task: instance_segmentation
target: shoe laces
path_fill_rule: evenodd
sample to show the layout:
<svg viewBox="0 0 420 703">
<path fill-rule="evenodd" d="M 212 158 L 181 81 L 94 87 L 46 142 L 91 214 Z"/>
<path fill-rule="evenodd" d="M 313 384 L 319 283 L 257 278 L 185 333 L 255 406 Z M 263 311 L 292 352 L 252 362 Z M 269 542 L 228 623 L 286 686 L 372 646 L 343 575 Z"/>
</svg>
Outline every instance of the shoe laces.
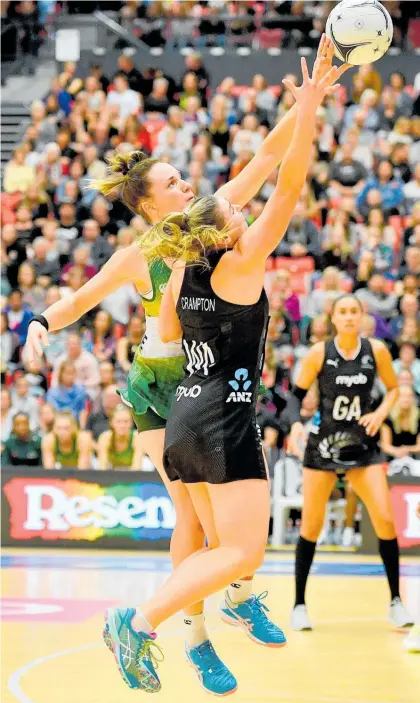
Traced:
<svg viewBox="0 0 420 703">
<path fill-rule="evenodd" d="M 218 657 L 215 651 L 213 646 L 210 641 L 206 641 L 197 647 L 197 652 L 204 665 L 203 668 L 205 668 L 207 672 L 210 672 L 216 674 L 222 674 L 226 673 L 226 668 Z"/>
<path fill-rule="evenodd" d="M 137 655 L 137 664 L 139 665 L 141 660 L 145 658 L 149 660 L 154 668 L 157 669 L 159 665 L 164 659 L 164 655 L 162 650 L 160 646 L 151 639 L 144 639 L 139 649 Z"/>
<path fill-rule="evenodd" d="M 254 620 L 258 620 L 260 623 L 264 623 L 265 627 L 269 630 L 276 632 L 278 631 L 278 627 L 273 623 L 269 619 L 265 613 L 270 611 L 269 607 L 262 602 L 268 595 L 268 591 L 264 591 L 258 596 L 253 595 L 249 600 L 249 606 L 252 611 Z M 253 623 L 250 618 L 245 619 L 251 624 Z"/>
</svg>

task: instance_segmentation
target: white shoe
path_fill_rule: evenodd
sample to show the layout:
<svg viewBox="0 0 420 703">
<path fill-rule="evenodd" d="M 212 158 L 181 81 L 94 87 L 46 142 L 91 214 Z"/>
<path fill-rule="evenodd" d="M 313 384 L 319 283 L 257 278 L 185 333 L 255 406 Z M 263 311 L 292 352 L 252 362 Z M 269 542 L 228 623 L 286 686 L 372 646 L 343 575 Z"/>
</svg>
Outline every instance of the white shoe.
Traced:
<svg viewBox="0 0 420 703">
<path fill-rule="evenodd" d="M 403 644 L 404 648 L 409 652 L 416 653 L 416 652 L 420 653 L 420 625 L 416 625 L 418 626 L 413 626 L 406 638 L 404 639 Z"/>
<path fill-rule="evenodd" d="M 412 619 L 406 610 L 400 598 L 396 596 L 391 602 L 389 611 L 389 615 L 388 620 L 398 628 L 410 627 L 414 624 Z"/>
<path fill-rule="evenodd" d="M 310 621 L 307 614 L 307 610 L 306 605 L 302 604 L 294 607 L 292 611 L 291 618 L 291 628 L 295 631 L 310 631 L 313 629 Z"/>
<path fill-rule="evenodd" d="M 353 546 L 354 534 L 354 528 L 352 527 L 345 527 L 343 531 L 341 543 L 343 547 L 349 548 L 349 547 Z"/>
</svg>

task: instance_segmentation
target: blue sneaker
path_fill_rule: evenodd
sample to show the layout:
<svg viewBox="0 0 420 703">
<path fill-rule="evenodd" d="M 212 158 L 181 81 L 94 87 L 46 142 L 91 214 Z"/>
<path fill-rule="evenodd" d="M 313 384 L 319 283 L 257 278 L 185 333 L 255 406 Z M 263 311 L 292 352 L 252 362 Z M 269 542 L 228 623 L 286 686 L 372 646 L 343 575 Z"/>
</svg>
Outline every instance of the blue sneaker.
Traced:
<svg viewBox="0 0 420 703">
<path fill-rule="evenodd" d="M 160 647 L 154 643 L 155 634 L 148 635 L 144 633 L 134 631 L 131 624 L 132 619 L 135 614 L 135 609 L 131 608 L 124 609 L 110 608 L 106 612 L 103 636 L 105 643 L 114 655 L 120 674 L 129 687 L 135 689 L 141 689 L 148 692 L 159 692 L 162 686 L 156 671 L 158 664 L 163 658 L 157 659 L 152 650 L 152 647 L 162 653 Z"/>
<path fill-rule="evenodd" d="M 259 644 L 272 647 L 283 647 L 286 643 L 286 638 L 283 631 L 267 617 L 266 612 L 269 612 L 269 608 L 262 602 L 268 594 L 267 590 L 257 597 L 253 595 L 245 601 L 237 604 L 233 603 L 229 596 L 228 592 L 226 589 L 224 601 L 220 604 L 220 615 L 223 621 L 231 625 L 241 627 L 252 640 Z"/>
<path fill-rule="evenodd" d="M 207 640 L 196 647 L 191 647 L 185 646 L 185 655 L 187 660 L 195 670 L 202 686 L 209 693 L 219 696 L 225 696 L 234 693 L 237 688 L 237 682 L 235 678 L 216 653 L 210 641 Z"/>
</svg>

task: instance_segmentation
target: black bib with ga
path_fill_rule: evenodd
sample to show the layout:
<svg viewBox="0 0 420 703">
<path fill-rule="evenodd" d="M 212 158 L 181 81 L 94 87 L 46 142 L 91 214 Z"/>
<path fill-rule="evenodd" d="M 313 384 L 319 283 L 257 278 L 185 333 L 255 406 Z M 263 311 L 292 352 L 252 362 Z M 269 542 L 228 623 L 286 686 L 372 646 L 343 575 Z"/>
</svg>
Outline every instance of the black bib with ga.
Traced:
<svg viewBox="0 0 420 703">
<path fill-rule="evenodd" d="M 376 363 L 371 344 L 368 339 L 362 338 L 360 342 L 359 351 L 354 359 L 348 360 L 343 357 L 338 350 L 335 341 L 326 342 L 324 364 L 318 377 L 319 393 L 319 410 L 314 419 L 308 439 L 303 465 L 308 468 L 324 470 L 344 471 L 349 468 L 362 467 L 382 462 L 384 458 L 378 447 L 378 437 L 367 437 L 365 430 L 358 422 L 361 416 L 372 411 L 372 390 L 376 375 Z"/>
<path fill-rule="evenodd" d="M 180 479 L 186 483 L 204 482 L 223 483 L 250 478 L 266 478 L 255 409 L 264 357 L 265 338 L 268 320 L 268 302 L 264 289 L 254 305 L 240 305 L 227 302 L 217 296 L 211 287 L 211 275 L 224 252 L 217 252 L 209 256 L 209 269 L 198 265 L 186 267 L 177 306 L 177 313 L 182 326 L 186 376 L 177 389 L 166 427 L 164 461 L 170 480 Z"/>
</svg>

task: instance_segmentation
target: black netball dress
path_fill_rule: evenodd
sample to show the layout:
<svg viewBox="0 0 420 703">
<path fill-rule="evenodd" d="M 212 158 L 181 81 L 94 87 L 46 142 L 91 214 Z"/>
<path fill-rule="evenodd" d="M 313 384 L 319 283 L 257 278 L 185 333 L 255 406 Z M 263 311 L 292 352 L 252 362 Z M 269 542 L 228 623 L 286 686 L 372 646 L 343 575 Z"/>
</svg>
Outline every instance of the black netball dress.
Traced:
<svg viewBox="0 0 420 703">
<path fill-rule="evenodd" d="M 186 267 L 184 278 L 177 305 L 177 313 L 183 329 L 183 346 L 186 358 L 185 367 L 186 376 L 177 389 L 166 427 L 164 460 L 166 472 L 171 480 L 181 479 L 184 483 L 208 482 L 218 484 L 251 478 L 266 479 L 266 472 L 262 452 L 260 435 L 256 422 L 256 404 L 264 356 L 265 339 L 268 320 L 268 302 L 264 289 L 257 303 L 250 305 L 242 305 L 226 302 L 215 294 L 211 285 L 211 275 L 224 252 L 216 252 L 209 257 L 210 267 L 194 266 Z"/>
<path fill-rule="evenodd" d="M 326 342 L 324 364 L 318 377 L 319 391 L 319 412 L 310 432 L 304 458 L 304 466 L 313 469 L 342 472 L 350 468 L 366 466 L 383 462 L 384 457 L 378 446 L 379 435 L 370 438 L 358 422 L 361 416 L 372 411 L 372 390 L 376 374 L 376 362 L 370 341 L 364 338 L 360 340 L 359 350 L 354 360 L 347 360 L 340 354 L 335 341 Z"/>
</svg>

